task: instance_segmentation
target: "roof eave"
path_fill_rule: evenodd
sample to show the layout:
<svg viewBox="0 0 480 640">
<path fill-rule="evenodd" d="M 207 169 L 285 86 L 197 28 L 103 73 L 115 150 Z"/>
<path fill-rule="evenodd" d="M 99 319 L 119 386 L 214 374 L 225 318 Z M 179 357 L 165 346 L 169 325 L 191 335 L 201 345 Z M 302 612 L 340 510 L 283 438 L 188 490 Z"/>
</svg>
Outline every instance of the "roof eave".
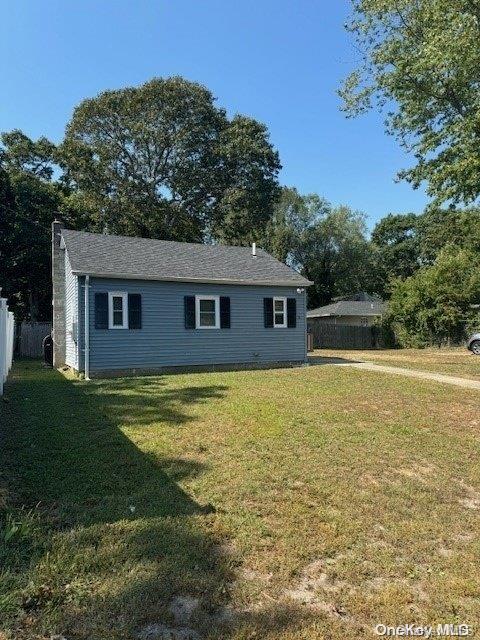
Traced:
<svg viewBox="0 0 480 640">
<path fill-rule="evenodd" d="M 279 280 L 243 280 L 212 278 L 213 279 L 201 278 L 191 278 L 168 276 L 170 277 L 140 275 L 136 274 L 106 273 L 98 273 L 72 269 L 72 274 L 78 276 L 87 276 L 101 278 L 123 279 L 130 280 L 143 280 L 169 282 L 183 282 L 213 284 L 254 285 L 261 286 L 273 286 L 296 287 L 301 288 L 310 286 L 314 284 L 312 281 L 304 280 L 300 282 L 296 282 Z"/>
<path fill-rule="evenodd" d="M 309 314 L 307 311 L 307 317 L 335 317 L 336 314 L 328 314 L 330 313 L 324 314 Z"/>
<path fill-rule="evenodd" d="M 358 313 L 324 314 L 313 314 L 309 315 L 307 311 L 307 317 L 374 317 L 383 315 L 383 311 L 372 313 Z"/>
</svg>

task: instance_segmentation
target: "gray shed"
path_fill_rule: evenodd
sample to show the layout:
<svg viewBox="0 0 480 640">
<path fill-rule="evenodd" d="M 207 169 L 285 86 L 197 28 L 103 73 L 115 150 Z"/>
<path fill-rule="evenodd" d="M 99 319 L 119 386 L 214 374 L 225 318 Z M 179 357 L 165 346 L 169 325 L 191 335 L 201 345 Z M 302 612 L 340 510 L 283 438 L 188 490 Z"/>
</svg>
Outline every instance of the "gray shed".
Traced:
<svg viewBox="0 0 480 640">
<path fill-rule="evenodd" d="M 382 299 L 361 292 L 346 298 L 338 299 L 331 304 L 307 311 L 307 318 L 310 326 L 316 323 L 333 324 L 351 326 L 371 326 L 379 320 L 385 312 L 386 305 Z"/>
</svg>

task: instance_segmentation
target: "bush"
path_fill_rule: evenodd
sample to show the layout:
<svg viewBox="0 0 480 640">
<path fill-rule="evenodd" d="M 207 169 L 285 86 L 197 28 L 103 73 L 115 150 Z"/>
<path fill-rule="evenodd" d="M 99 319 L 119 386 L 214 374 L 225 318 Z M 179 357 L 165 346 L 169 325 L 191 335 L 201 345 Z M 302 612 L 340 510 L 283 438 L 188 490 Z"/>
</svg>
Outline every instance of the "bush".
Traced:
<svg viewBox="0 0 480 640">
<path fill-rule="evenodd" d="M 393 287 L 392 295 L 384 322 L 385 327 L 391 327 L 399 346 L 420 348 L 432 345 L 439 346 L 461 343 L 472 329 L 477 328 L 480 322 L 479 312 L 471 306 L 480 302 L 480 260 L 478 255 L 454 246 L 448 246 L 441 252 L 432 266 L 421 268 L 412 276 L 404 280 L 397 280 Z"/>
</svg>

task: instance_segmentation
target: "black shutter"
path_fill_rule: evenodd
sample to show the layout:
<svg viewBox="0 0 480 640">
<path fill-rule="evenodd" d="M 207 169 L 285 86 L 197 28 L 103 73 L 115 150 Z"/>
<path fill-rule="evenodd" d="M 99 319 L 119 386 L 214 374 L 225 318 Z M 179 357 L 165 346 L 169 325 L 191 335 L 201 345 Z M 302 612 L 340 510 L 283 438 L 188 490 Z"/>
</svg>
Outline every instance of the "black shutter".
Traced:
<svg viewBox="0 0 480 640">
<path fill-rule="evenodd" d="M 296 298 L 287 298 L 287 328 L 296 328 Z"/>
<path fill-rule="evenodd" d="M 195 296 L 184 296 L 184 309 L 185 329 L 196 329 L 195 316 Z"/>
<path fill-rule="evenodd" d="M 96 292 L 95 295 L 95 329 L 108 329 L 109 325 L 108 320 L 108 293 L 100 293 Z"/>
<path fill-rule="evenodd" d="M 142 329 L 142 299 L 140 294 L 128 294 L 128 325 L 129 329 Z"/>
<path fill-rule="evenodd" d="M 273 298 L 264 298 L 264 328 L 271 328 L 274 326 L 273 307 Z"/>
<path fill-rule="evenodd" d="M 220 326 L 222 329 L 231 327 L 230 314 L 230 297 L 222 296 L 220 298 Z"/>
</svg>

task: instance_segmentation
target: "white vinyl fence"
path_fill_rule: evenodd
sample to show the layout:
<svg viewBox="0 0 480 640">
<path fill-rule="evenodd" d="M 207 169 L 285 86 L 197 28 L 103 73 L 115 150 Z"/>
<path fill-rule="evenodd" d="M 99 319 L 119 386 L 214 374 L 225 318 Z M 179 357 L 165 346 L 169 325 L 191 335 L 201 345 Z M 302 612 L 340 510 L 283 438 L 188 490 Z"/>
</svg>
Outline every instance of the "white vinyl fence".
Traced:
<svg viewBox="0 0 480 640">
<path fill-rule="evenodd" d="M 11 367 L 13 358 L 14 336 L 14 318 L 13 313 L 8 310 L 7 300 L 3 298 L 0 298 L 0 395 L 2 395 L 4 384 Z"/>
</svg>

